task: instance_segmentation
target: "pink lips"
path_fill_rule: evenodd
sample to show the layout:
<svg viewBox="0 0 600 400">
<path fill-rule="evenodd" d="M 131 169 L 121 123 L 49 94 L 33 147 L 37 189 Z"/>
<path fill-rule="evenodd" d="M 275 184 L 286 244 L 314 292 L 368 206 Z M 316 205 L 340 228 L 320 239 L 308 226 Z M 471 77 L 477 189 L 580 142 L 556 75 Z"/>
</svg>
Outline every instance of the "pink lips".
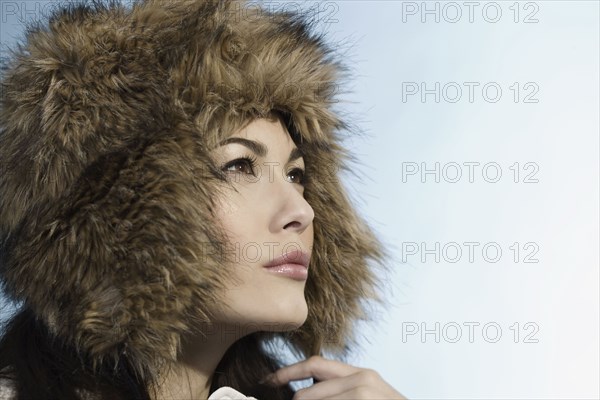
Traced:
<svg viewBox="0 0 600 400">
<path fill-rule="evenodd" d="M 295 250 L 284 254 L 272 260 L 264 266 L 269 272 L 280 274 L 293 279 L 302 281 L 307 279 L 308 275 L 308 267 L 310 259 L 310 255 L 307 253 L 300 250 Z"/>
</svg>

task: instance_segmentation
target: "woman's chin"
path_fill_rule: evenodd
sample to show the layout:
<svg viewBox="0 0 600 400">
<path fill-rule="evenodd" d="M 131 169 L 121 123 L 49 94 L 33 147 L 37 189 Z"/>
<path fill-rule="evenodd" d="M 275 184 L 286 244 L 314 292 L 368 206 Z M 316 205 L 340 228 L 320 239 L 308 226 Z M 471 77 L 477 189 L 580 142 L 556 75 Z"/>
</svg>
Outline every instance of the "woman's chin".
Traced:
<svg viewBox="0 0 600 400">
<path fill-rule="evenodd" d="M 265 324 L 265 330 L 277 332 L 291 331 L 297 329 L 303 325 L 306 321 L 308 314 L 308 310 L 305 302 L 304 302 L 293 309 L 292 308 L 280 318 L 277 318 Z"/>
</svg>

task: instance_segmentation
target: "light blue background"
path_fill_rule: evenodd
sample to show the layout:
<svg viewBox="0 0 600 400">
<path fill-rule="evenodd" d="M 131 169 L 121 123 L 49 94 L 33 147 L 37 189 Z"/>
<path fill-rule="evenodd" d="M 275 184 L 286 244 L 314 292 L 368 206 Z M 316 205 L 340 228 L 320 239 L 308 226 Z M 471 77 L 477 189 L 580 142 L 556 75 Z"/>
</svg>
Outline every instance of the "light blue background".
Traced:
<svg viewBox="0 0 600 400">
<path fill-rule="evenodd" d="M 599 398 L 599 347 L 599 6 L 597 1 L 474 2 L 471 23 L 466 2 L 326 1 L 304 3 L 302 7 L 317 10 L 318 27 L 332 40 L 354 45 L 345 54 L 356 75 L 342 108 L 353 115 L 365 135 L 351 138 L 347 143 L 357 154 L 362 181 L 347 176 L 346 182 L 358 206 L 395 257 L 393 273 L 386 291 L 390 309 L 378 311 L 379 324 L 361 327 L 363 348 L 349 362 L 374 370 L 408 398 Z M 14 15 L 6 15 L 5 4 L 16 3 L 21 14 L 29 6 L 25 19 L 38 15 L 33 2 L 3 2 L 2 46 L 11 45 L 24 28 Z M 403 97 L 403 86 L 423 83 L 431 90 L 437 81 L 443 86 L 455 81 L 463 90 L 463 96 L 452 104 L 455 93 L 450 86 L 436 103 L 434 94 Z M 411 165 L 433 167 L 440 164 L 440 182 L 431 174 L 402 176 Z M 499 262 L 486 262 L 480 249 L 489 242 L 503 250 Z M 481 89 L 487 82 L 499 86 L 503 92 L 497 102 L 485 101 Z M 439 263 L 433 254 L 403 252 L 412 242 L 433 250 L 436 242 L 440 244 Z M 492 168 L 484 177 L 481 166 L 496 162 L 502 174 L 497 183 L 486 182 L 495 176 Z M 525 183 L 526 162 L 534 166 L 536 183 Z M 449 262 L 456 255 L 448 243 L 458 243 L 464 252 L 458 262 Z M 472 103 L 463 82 L 478 82 Z M 464 242 L 479 242 L 471 263 Z M 464 163 L 479 162 L 471 183 Z M 297 8 L 294 2 L 264 2 L 271 7 Z M 451 184 L 456 171 L 453 162 L 462 167 L 463 178 Z M 434 332 L 439 322 L 439 342 L 433 333 L 420 337 L 422 327 Z M 521 93 L 515 103 L 511 87 L 516 81 Z M 532 248 L 537 263 L 523 262 Z M 517 241 L 520 249 L 517 263 L 511 246 Z M 473 342 L 469 341 L 468 324 L 475 323 Z M 513 164 L 518 161 L 520 174 L 515 184 Z M 503 330 L 497 342 L 492 343 L 496 326 Z M 453 344 L 457 326 L 462 328 L 462 336 Z M 529 104 L 522 97 L 537 88 Z M 409 335 L 409 327 L 418 327 L 418 334 Z M 422 14 L 424 7 L 440 14 Z M 485 337 L 483 325 L 492 324 Z M 515 8 L 521 12 L 515 23 Z"/>
</svg>

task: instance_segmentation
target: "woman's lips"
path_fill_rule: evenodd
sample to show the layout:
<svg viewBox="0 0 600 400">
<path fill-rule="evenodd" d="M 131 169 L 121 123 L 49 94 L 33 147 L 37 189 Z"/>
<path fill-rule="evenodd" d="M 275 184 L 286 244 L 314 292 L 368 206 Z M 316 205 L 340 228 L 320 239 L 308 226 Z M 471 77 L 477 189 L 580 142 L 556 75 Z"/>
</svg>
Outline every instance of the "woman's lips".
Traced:
<svg viewBox="0 0 600 400">
<path fill-rule="evenodd" d="M 271 267 L 264 267 L 267 271 L 285 276 L 291 278 L 295 280 L 303 281 L 307 279 L 308 275 L 308 270 L 305 266 L 298 264 L 289 263 L 287 264 L 282 264 L 277 266 Z"/>
<path fill-rule="evenodd" d="M 295 250 L 284 254 L 272 260 L 264 266 L 267 271 L 285 276 L 293 279 L 302 281 L 307 279 L 308 275 L 308 267 L 310 259 L 310 255 L 308 253 L 301 250 Z"/>
</svg>

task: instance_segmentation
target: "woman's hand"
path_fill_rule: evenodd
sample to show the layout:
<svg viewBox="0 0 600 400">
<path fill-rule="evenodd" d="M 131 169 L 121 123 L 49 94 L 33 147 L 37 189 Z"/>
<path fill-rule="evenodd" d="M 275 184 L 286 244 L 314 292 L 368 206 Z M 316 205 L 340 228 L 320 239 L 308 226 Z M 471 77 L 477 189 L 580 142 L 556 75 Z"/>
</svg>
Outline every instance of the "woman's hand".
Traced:
<svg viewBox="0 0 600 400">
<path fill-rule="evenodd" d="M 312 377 L 320 382 L 300 390 L 294 395 L 293 400 L 310 399 L 375 399 L 406 400 L 406 398 L 383 380 L 376 371 L 352 366 L 335 360 L 329 360 L 319 356 L 313 356 L 308 359 L 282 368 L 269 375 L 264 381 L 274 386 L 279 386 L 294 380 L 306 379 Z"/>
</svg>

